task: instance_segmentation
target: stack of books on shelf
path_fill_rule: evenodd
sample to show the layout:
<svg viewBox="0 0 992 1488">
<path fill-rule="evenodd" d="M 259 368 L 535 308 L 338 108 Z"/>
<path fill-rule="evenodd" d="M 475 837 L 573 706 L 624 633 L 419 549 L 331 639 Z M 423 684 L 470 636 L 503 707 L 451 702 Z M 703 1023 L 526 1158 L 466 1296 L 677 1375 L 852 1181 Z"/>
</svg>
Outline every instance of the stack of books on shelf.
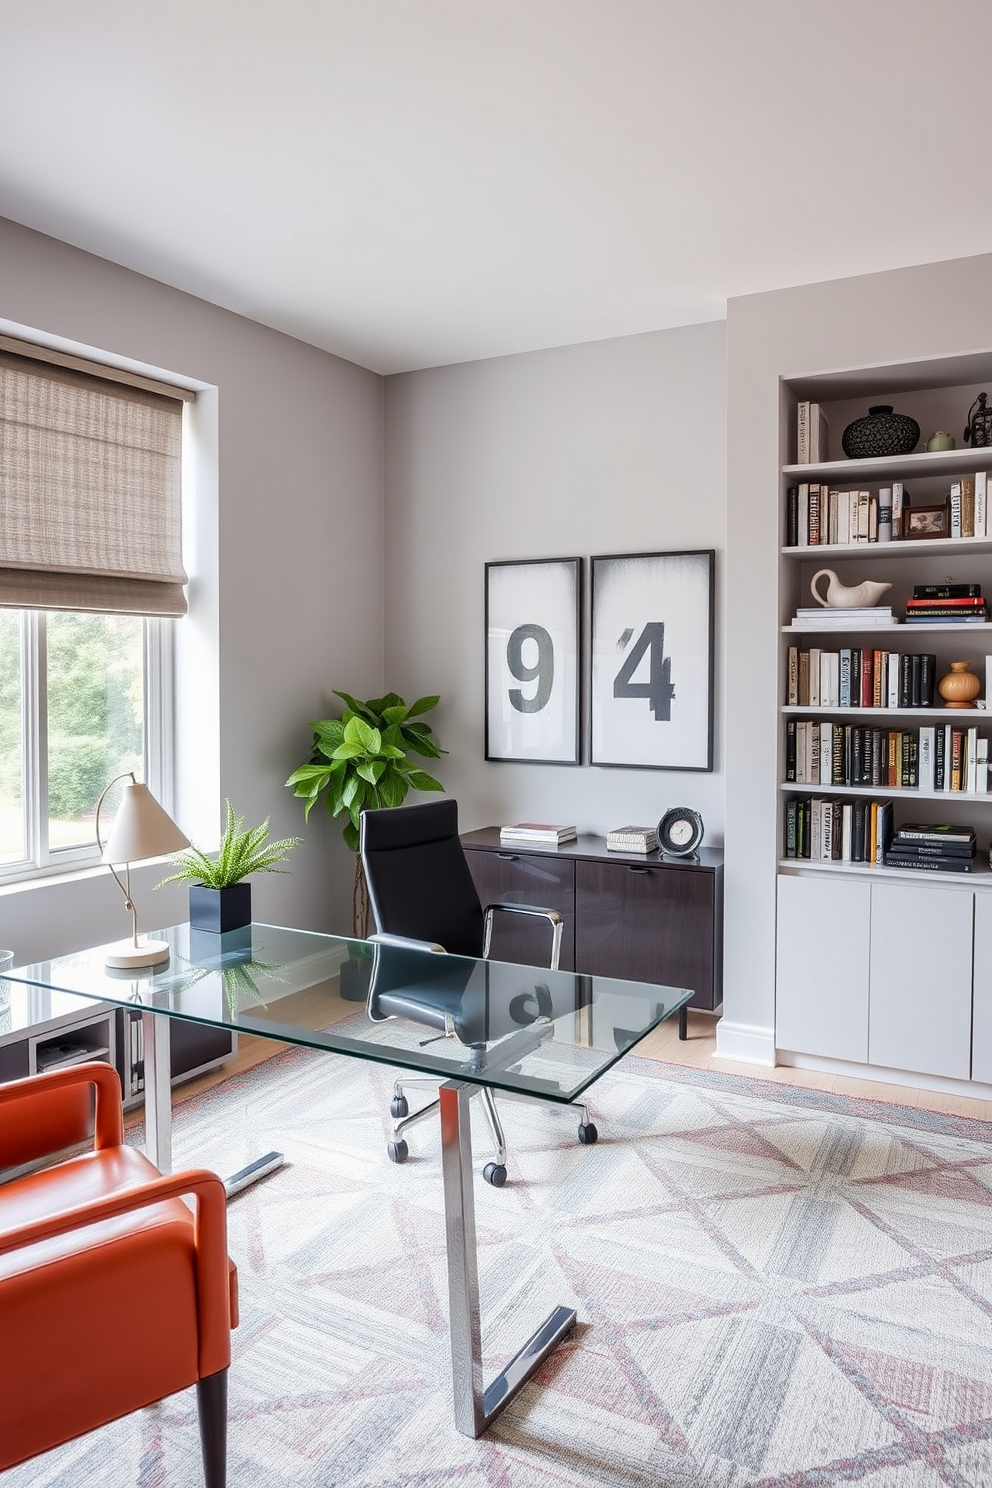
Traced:
<svg viewBox="0 0 992 1488">
<path fill-rule="evenodd" d="M 914 586 L 913 597 L 905 601 L 905 624 L 940 624 L 985 623 L 988 619 L 988 608 L 981 591 L 981 585 L 976 583 L 946 583 Z"/>
<path fill-rule="evenodd" d="M 919 824 L 907 824 L 896 832 L 884 857 L 885 866 L 914 870 L 968 873 L 973 871 L 976 852 L 976 835 L 974 829 L 962 826 Z"/>
<path fill-rule="evenodd" d="M 983 795 L 988 792 L 989 739 L 974 726 L 966 728 L 948 724 L 906 729 L 889 729 L 789 718 L 786 725 L 786 780 L 788 784 L 854 787 L 863 786 L 919 790 L 926 792 L 957 792 Z"/>
<path fill-rule="evenodd" d="M 855 607 L 846 609 L 818 606 L 814 607 L 799 607 L 791 624 L 792 628 L 803 630 L 818 629 L 861 629 L 872 626 L 888 626 L 898 623 L 890 606 Z"/>
<path fill-rule="evenodd" d="M 657 828 L 648 826 L 626 826 L 610 830 L 607 835 L 607 851 L 647 853 L 657 850 L 659 845 Z"/>
<path fill-rule="evenodd" d="M 876 864 L 882 862 L 892 836 L 893 802 L 861 798 L 845 801 L 817 796 L 791 799 L 787 804 L 785 819 L 785 852 L 787 858 L 813 861 Z"/>
<path fill-rule="evenodd" d="M 950 517 L 950 538 L 973 537 L 985 538 L 988 534 L 987 472 L 979 472 L 973 477 L 962 477 L 951 482 L 948 498 Z"/>
<path fill-rule="evenodd" d="M 577 839 L 577 827 L 525 822 L 513 825 L 502 826 L 500 830 L 500 843 L 518 844 L 559 845 Z"/>
<path fill-rule="evenodd" d="M 900 653 L 867 648 L 844 648 L 834 651 L 812 647 L 806 651 L 790 645 L 787 660 L 787 705 L 803 707 L 881 708 L 930 708 L 933 704 L 933 693 L 936 677 L 936 655 L 932 653 Z"/>
</svg>

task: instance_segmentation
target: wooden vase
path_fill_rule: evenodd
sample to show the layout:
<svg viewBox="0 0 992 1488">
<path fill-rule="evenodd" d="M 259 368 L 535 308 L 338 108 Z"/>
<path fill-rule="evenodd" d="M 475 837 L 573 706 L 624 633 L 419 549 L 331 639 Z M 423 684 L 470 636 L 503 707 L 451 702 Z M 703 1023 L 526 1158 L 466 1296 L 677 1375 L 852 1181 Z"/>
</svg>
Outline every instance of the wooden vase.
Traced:
<svg viewBox="0 0 992 1488">
<path fill-rule="evenodd" d="M 941 678 L 937 685 L 937 689 L 947 707 L 969 708 L 974 706 L 974 701 L 981 689 L 980 679 L 968 671 L 968 661 L 951 661 L 951 671 Z"/>
</svg>

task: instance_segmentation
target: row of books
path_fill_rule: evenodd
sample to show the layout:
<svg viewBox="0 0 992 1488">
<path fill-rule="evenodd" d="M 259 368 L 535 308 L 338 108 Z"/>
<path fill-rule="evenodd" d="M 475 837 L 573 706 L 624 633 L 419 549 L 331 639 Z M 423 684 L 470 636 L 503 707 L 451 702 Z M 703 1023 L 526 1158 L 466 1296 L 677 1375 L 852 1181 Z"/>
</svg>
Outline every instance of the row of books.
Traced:
<svg viewBox="0 0 992 1488">
<path fill-rule="evenodd" d="M 832 489 L 826 483 L 804 483 L 788 487 L 786 506 L 786 546 L 854 545 L 899 540 L 903 529 L 903 511 L 910 501 L 903 482 L 896 482 L 877 491 Z"/>
<path fill-rule="evenodd" d="M 791 859 L 875 864 L 882 862 L 893 833 L 893 802 L 858 798 L 845 802 L 827 797 L 801 796 L 788 800 L 785 816 L 785 857 Z"/>
<path fill-rule="evenodd" d="M 976 836 L 973 828 L 948 825 L 909 824 L 894 830 L 892 801 L 861 798 L 843 802 L 824 797 L 808 796 L 789 800 L 785 822 L 785 855 L 787 859 L 878 865 L 912 871 L 972 873 L 976 855 Z"/>
<path fill-rule="evenodd" d="M 932 706 L 936 674 L 936 655 L 932 653 L 901 653 L 868 648 L 841 648 L 835 651 L 822 648 L 789 646 L 787 660 L 787 705 L 804 707 L 887 708 L 928 708 Z"/>
<path fill-rule="evenodd" d="M 897 481 L 873 490 L 839 490 L 819 482 L 793 484 L 787 490 L 785 544 L 789 547 L 886 543 L 912 536 L 939 538 L 983 538 L 992 535 L 989 513 L 988 472 L 980 471 L 974 475 L 953 480 L 945 496 L 920 509 L 920 520 L 915 525 L 909 521 L 914 509 L 904 483 Z"/>
<path fill-rule="evenodd" d="M 899 730 L 789 719 L 786 728 L 786 783 L 856 788 L 861 786 L 984 794 L 988 792 L 989 739 L 977 727 L 959 728 L 949 724 Z"/>
<path fill-rule="evenodd" d="M 797 407 L 797 464 L 806 464 L 824 462 L 829 459 L 829 425 L 824 411 L 819 404 L 807 400 L 800 401 Z"/>
</svg>

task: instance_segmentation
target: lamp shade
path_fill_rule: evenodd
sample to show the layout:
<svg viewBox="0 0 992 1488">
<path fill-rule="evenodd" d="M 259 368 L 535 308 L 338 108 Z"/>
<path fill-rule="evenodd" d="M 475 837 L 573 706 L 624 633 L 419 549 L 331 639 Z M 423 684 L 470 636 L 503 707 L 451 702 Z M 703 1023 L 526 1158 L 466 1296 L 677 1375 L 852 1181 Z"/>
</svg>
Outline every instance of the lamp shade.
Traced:
<svg viewBox="0 0 992 1488">
<path fill-rule="evenodd" d="M 189 846 L 189 840 L 162 807 L 144 784 L 132 782 L 124 787 L 119 807 L 110 833 L 103 850 L 103 861 L 107 863 L 127 863 L 169 854 Z"/>
</svg>

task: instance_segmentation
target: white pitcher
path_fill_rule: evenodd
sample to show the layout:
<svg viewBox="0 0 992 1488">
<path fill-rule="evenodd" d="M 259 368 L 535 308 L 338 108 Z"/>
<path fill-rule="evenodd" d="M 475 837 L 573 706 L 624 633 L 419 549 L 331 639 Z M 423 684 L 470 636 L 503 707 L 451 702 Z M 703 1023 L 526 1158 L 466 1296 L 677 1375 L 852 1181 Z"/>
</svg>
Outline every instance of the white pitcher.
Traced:
<svg viewBox="0 0 992 1488">
<path fill-rule="evenodd" d="M 821 569 L 813 577 L 810 583 L 811 592 L 821 606 L 842 609 L 869 607 L 876 605 L 883 594 L 892 587 L 891 583 L 866 580 L 856 586 L 845 586 L 839 580 L 835 572 L 829 569 Z M 826 598 L 822 597 L 816 586 L 819 579 L 825 575 L 828 579 Z"/>
</svg>

